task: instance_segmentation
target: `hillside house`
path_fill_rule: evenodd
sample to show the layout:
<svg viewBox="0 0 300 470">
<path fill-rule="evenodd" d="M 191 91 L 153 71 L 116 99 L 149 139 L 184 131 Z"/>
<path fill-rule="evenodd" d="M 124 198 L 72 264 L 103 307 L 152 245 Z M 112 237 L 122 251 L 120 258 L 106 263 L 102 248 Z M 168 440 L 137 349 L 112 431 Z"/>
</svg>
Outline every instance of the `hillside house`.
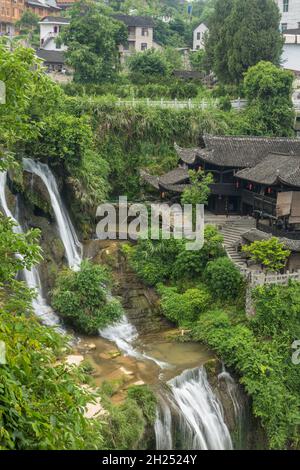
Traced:
<svg viewBox="0 0 300 470">
<path fill-rule="evenodd" d="M 66 50 L 66 46 L 55 41 L 62 31 L 64 27 L 70 24 L 69 19 L 57 16 L 46 16 L 39 22 L 40 28 L 40 48 L 51 51 L 57 51 L 57 50 L 61 51 Z"/>
<path fill-rule="evenodd" d="M 205 34 L 209 33 L 208 32 L 208 27 L 203 23 L 202 23 L 196 27 L 193 33 L 193 50 L 205 49 L 204 48 L 204 42 Z"/>
<path fill-rule="evenodd" d="M 123 22 L 127 26 L 128 32 L 128 40 L 126 45 L 120 45 L 119 50 L 122 63 L 129 56 L 135 52 L 142 52 L 154 48 L 160 48 L 153 40 L 153 33 L 154 23 L 151 17 L 135 16 L 119 14 L 116 14 L 112 16 L 117 20 Z"/>
</svg>

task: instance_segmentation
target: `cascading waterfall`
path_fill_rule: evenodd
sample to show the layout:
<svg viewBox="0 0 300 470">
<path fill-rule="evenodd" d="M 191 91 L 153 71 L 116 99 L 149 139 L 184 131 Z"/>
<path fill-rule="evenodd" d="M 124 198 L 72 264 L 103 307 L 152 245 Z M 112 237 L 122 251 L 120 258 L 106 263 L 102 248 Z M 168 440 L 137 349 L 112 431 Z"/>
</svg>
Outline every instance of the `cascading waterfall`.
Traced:
<svg viewBox="0 0 300 470">
<path fill-rule="evenodd" d="M 75 270 L 79 269 L 82 258 L 82 246 L 78 239 L 77 235 L 66 209 L 65 208 L 60 195 L 55 178 L 47 164 L 42 163 L 28 158 L 23 158 L 23 169 L 41 178 L 48 191 L 52 207 L 56 220 L 61 240 L 64 246 L 69 267 Z"/>
<path fill-rule="evenodd" d="M 159 367 L 164 368 L 169 367 L 169 364 L 166 363 L 137 350 L 135 348 L 133 344 L 138 338 L 138 333 L 134 325 L 130 323 L 125 315 L 123 315 L 120 321 L 103 329 L 99 330 L 99 333 L 101 337 L 115 343 L 119 349 L 129 356 L 134 357 L 139 360 L 147 359 L 152 361 L 156 363 Z"/>
<path fill-rule="evenodd" d="M 32 304 L 35 314 L 42 319 L 41 320 L 45 325 L 50 326 L 59 325 L 59 319 L 58 317 L 47 303 L 42 294 L 42 290 L 40 280 L 38 269 L 34 265 L 30 270 L 24 269 L 23 272 L 24 279 L 28 287 L 35 290 L 36 296 L 33 300 Z M 0 202 L 5 215 L 10 218 L 14 221 L 15 225 L 13 229 L 16 233 L 23 233 L 22 227 L 20 225 L 17 219 L 13 215 L 9 209 L 7 204 L 5 190 L 7 178 L 7 172 L 0 172 Z"/>
<path fill-rule="evenodd" d="M 213 392 L 208 382 L 204 367 L 188 370 L 168 382 L 170 391 L 166 398 L 168 402 L 164 401 L 157 413 L 157 417 L 155 425 L 156 441 L 156 447 L 160 450 L 171 450 L 174 445 L 179 448 L 189 450 L 229 450 L 233 448 L 229 431 L 224 421 L 222 407 Z"/>
<path fill-rule="evenodd" d="M 231 400 L 233 407 L 236 427 L 237 435 L 237 442 L 238 446 L 242 446 L 243 436 L 243 425 L 245 409 L 241 404 L 240 399 L 241 399 L 238 385 L 228 371 L 227 372 L 223 363 L 222 366 L 222 372 L 218 376 L 218 382 L 224 381 L 226 386 L 227 392 Z"/>
</svg>

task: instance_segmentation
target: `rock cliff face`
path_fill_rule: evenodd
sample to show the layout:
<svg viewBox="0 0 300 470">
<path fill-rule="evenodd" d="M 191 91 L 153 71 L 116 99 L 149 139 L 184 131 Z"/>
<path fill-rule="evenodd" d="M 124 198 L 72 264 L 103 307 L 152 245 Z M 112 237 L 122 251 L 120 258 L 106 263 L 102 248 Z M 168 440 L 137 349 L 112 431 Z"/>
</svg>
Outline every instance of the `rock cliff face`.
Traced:
<svg viewBox="0 0 300 470">
<path fill-rule="evenodd" d="M 111 267 L 116 286 L 113 293 L 120 298 L 129 320 L 135 325 L 136 329 L 144 334 L 157 332 L 170 327 L 170 323 L 162 316 L 159 304 L 159 299 L 154 290 L 146 286 L 138 280 L 135 274 L 128 265 L 124 256 L 121 251 L 121 242 L 108 240 L 107 241 L 93 240 L 85 243 L 84 248 L 84 257 L 90 258 L 93 262 L 106 264 Z"/>
<path fill-rule="evenodd" d="M 43 260 L 39 266 L 40 276 L 45 298 L 49 298 L 49 291 L 53 288 L 57 272 L 64 266 L 65 262 L 64 248 L 59 236 L 53 216 L 48 192 L 45 186 L 39 177 L 33 176 L 25 171 L 21 183 L 17 184 L 12 175 L 9 184 L 11 189 L 7 191 L 7 197 L 9 206 L 12 211 L 17 217 L 22 227 L 26 230 L 32 228 L 38 228 L 41 232 L 40 242 L 43 252 Z"/>
</svg>

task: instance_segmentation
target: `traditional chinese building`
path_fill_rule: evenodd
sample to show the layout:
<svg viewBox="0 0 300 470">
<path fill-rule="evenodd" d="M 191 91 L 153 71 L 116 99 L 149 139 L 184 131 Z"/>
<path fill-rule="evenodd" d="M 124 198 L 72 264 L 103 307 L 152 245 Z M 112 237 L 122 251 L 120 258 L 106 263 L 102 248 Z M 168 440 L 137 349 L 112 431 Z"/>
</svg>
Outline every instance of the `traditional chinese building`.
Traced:
<svg viewBox="0 0 300 470">
<path fill-rule="evenodd" d="M 174 200 L 179 199 L 181 194 L 189 183 L 189 175 L 188 170 L 192 169 L 196 170 L 201 169 L 212 174 L 214 178 L 208 203 L 208 209 L 217 214 L 232 214 L 251 215 L 256 217 L 258 227 L 265 231 L 283 236 L 287 233 L 291 237 L 300 238 L 300 139 L 251 137 L 217 136 L 205 135 L 203 139 L 203 145 L 198 148 L 181 148 L 175 145 L 179 160 L 178 168 L 158 177 L 143 173 L 142 177 L 148 183 L 159 191 L 162 198 Z"/>
</svg>

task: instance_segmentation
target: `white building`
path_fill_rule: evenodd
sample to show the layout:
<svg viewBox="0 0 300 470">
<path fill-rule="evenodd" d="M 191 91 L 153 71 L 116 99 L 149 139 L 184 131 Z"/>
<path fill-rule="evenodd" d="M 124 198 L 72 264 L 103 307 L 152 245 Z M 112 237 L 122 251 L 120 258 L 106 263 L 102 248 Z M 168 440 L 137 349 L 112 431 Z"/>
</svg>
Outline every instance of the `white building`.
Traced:
<svg viewBox="0 0 300 470">
<path fill-rule="evenodd" d="M 281 59 L 282 66 L 287 69 L 300 72 L 300 0 L 275 0 L 281 13 L 281 30 L 284 36 L 285 42 Z"/>
<path fill-rule="evenodd" d="M 154 24 L 153 20 L 149 17 L 136 16 L 119 14 L 112 15 L 117 20 L 123 22 L 127 26 L 128 32 L 128 39 L 126 45 L 120 45 L 119 48 L 121 59 L 124 60 L 126 56 L 128 56 L 135 52 L 141 52 L 150 49 L 159 47 L 153 40 L 153 30 Z"/>
<path fill-rule="evenodd" d="M 40 28 L 40 46 L 43 50 L 54 51 L 62 51 L 66 50 L 66 46 L 63 44 L 56 43 L 57 38 L 65 26 L 69 25 L 69 20 L 61 17 L 46 16 L 39 22 Z"/>
<path fill-rule="evenodd" d="M 277 4 L 281 14 L 281 29 L 283 32 L 288 29 L 296 29 L 300 28 L 300 0 L 275 0 Z"/>
<path fill-rule="evenodd" d="M 203 23 L 202 23 L 194 30 L 193 35 L 193 50 L 205 49 L 204 48 L 204 41 L 205 33 L 209 32 L 207 26 Z"/>
</svg>

